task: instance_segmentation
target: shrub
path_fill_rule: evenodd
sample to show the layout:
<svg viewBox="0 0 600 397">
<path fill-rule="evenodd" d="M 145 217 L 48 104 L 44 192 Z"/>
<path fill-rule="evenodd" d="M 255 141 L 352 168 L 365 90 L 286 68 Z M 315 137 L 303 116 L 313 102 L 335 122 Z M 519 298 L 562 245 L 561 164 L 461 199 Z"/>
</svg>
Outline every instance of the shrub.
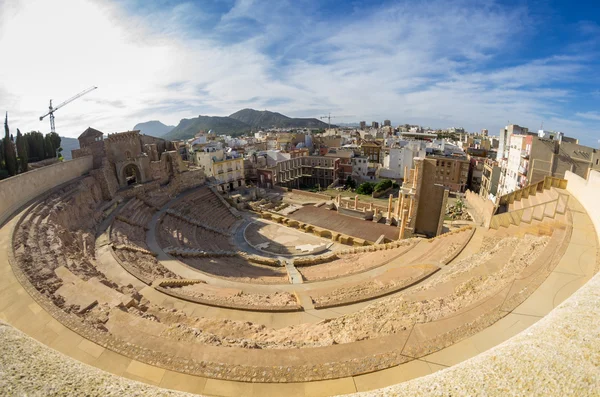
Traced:
<svg viewBox="0 0 600 397">
<path fill-rule="evenodd" d="M 376 184 L 368 182 L 364 182 L 358 187 L 356 191 L 358 194 L 365 195 L 371 195 L 373 192 Z"/>
<path fill-rule="evenodd" d="M 376 184 L 374 188 L 375 192 L 380 192 L 392 187 L 393 183 L 392 181 L 388 179 L 385 179 Z"/>
</svg>

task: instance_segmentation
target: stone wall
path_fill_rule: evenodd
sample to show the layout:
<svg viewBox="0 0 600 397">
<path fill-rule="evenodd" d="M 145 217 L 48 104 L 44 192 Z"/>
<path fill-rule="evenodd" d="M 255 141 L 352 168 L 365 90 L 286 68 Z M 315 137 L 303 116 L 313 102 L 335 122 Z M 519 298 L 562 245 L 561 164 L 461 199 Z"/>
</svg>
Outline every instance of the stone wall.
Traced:
<svg viewBox="0 0 600 397">
<path fill-rule="evenodd" d="M 493 202 L 492 201 L 482 197 L 478 194 L 468 190 L 465 194 L 467 205 L 467 209 L 469 213 L 473 218 L 475 222 L 480 225 L 485 227 L 489 227 L 492 218 L 496 210 Z"/>
<path fill-rule="evenodd" d="M 31 171 L 0 181 L 0 224 L 7 220 L 9 216 L 19 208 L 43 193 L 57 186 L 67 182 L 88 172 L 93 168 L 93 160 L 92 156 L 86 156 L 52 165 Z"/>
<path fill-rule="evenodd" d="M 596 230 L 596 233 L 600 235 L 600 207 L 597 202 L 600 198 L 600 171 L 591 170 L 587 181 L 569 170 L 565 174 L 565 178 L 568 182 L 567 185 L 567 189 L 584 207 L 593 223 Z"/>
<path fill-rule="evenodd" d="M 419 234 L 423 234 L 429 237 L 437 236 L 441 217 L 443 219 L 445 208 L 445 188 L 441 185 L 435 184 L 436 176 L 436 164 L 435 160 L 425 159 L 419 169 L 419 174 L 421 178 L 419 191 L 416 199 L 418 203 L 415 210 L 416 214 L 415 232 Z"/>
</svg>

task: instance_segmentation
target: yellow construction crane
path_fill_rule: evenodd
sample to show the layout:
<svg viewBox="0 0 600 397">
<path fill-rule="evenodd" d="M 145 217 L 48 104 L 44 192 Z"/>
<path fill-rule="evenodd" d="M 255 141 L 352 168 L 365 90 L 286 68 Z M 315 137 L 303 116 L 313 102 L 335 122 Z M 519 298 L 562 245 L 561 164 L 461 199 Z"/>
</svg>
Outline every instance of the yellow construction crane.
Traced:
<svg viewBox="0 0 600 397">
<path fill-rule="evenodd" d="M 331 112 L 330 114 L 329 112 L 327 116 L 321 116 L 320 119 L 327 119 L 328 121 L 328 129 L 332 128 L 331 127 L 331 122 L 330 124 L 331 118 L 338 118 L 351 117 L 355 117 L 351 115 L 333 116 L 331 116 Z"/>
<path fill-rule="evenodd" d="M 54 108 L 52 104 L 52 100 L 51 98 L 49 106 L 49 110 L 45 115 L 38 117 L 41 122 L 46 116 L 50 115 L 51 132 L 55 132 L 54 112 L 62 107 L 84 95 L 98 88 L 97 86 L 92 86 L 60 104 Z"/>
</svg>

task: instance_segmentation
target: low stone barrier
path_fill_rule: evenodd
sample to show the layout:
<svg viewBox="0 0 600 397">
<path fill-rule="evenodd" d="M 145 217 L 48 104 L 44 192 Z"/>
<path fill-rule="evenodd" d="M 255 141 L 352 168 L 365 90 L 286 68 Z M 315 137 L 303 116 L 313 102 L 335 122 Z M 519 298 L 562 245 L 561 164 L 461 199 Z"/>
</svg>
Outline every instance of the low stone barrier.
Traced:
<svg viewBox="0 0 600 397">
<path fill-rule="evenodd" d="M 160 286 L 156 286 L 155 289 L 167 295 L 183 300 L 208 306 L 224 308 L 229 309 L 249 311 L 268 312 L 295 312 L 304 310 L 300 304 L 284 306 L 262 305 L 258 305 L 238 304 L 230 302 L 217 300 L 206 299 L 194 296 L 192 296 L 180 293 L 173 289 Z"/>
<path fill-rule="evenodd" d="M 256 255 L 249 254 L 239 250 L 236 254 L 250 262 L 258 264 L 263 265 L 274 267 L 280 267 L 284 266 L 279 259 L 274 258 L 270 258 Z"/>
<path fill-rule="evenodd" d="M 298 258 L 294 259 L 293 264 L 295 266 L 310 266 L 330 262 L 335 260 L 339 258 L 335 252 L 329 253 L 317 256 Z"/>
<path fill-rule="evenodd" d="M 158 254 L 140 247 L 135 246 L 127 244 L 117 244 L 113 245 L 114 250 L 115 249 L 126 250 L 135 252 L 139 252 L 150 255 L 156 257 L 158 256 Z"/>
<path fill-rule="evenodd" d="M 185 257 L 232 257 L 238 255 L 238 253 L 233 251 L 206 251 L 201 249 L 172 247 L 166 247 L 163 251 L 168 254 L 176 256 Z"/>
</svg>

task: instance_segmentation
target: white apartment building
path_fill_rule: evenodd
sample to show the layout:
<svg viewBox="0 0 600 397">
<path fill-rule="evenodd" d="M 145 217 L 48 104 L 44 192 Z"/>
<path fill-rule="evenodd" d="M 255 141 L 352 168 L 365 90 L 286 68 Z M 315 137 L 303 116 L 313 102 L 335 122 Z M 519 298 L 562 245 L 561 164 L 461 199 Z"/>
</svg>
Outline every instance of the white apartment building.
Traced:
<svg viewBox="0 0 600 397">
<path fill-rule="evenodd" d="M 236 189 L 245 186 L 244 161 L 243 157 L 234 152 L 225 153 L 224 149 L 217 149 L 214 147 L 205 147 L 204 150 L 197 151 L 193 153 L 193 159 L 194 163 L 203 169 L 207 177 L 212 177 L 219 191 L 227 191 Z"/>
<path fill-rule="evenodd" d="M 356 156 L 351 159 L 352 169 L 352 179 L 359 181 L 363 181 L 368 179 L 367 175 L 369 170 L 368 163 L 368 157 L 364 156 Z"/>
<path fill-rule="evenodd" d="M 405 168 L 412 169 L 414 165 L 414 157 L 426 157 L 426 143 L 421 141 L 408 141 L 404 147 L 398 147 L 390 148 L 388 153 L 383 160 L 383 167 L 379 169 L 379 178 L 396 179 L 404 179 L 404 172 Z"/>
</svg>

